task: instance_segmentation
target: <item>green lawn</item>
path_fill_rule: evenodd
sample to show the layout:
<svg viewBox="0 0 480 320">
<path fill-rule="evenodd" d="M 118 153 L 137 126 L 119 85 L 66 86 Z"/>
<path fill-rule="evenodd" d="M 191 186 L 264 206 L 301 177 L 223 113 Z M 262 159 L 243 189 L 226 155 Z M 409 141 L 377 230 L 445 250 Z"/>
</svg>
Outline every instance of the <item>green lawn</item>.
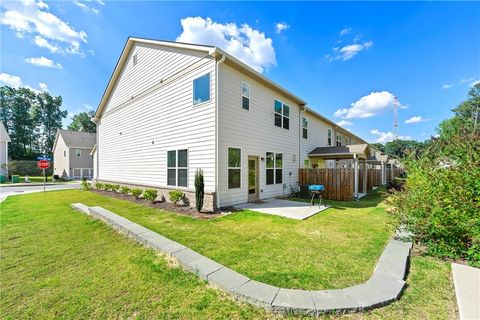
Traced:
<svg viewBox="0 0 480 320">
<path fill-rule="evenodd" d="M 374 195 L 360 203 L 336 202 L 336 207 L 303 222 L 295 221 L 249 212 L 240 212 L 214 220 L 199 220 L 164 212 L 116 199 L 76 190 L 69 190 L 11 197 L 1 204 L 0 312 L 3 318 L 183 318 L 263 318 L 272 316 L 258 309 L 232 301 L 229 297 L 210 288 L 194 276 L 173 265 L 165 259 L 118 234 L 101 223 L 70 209 L 70 202 L 82 202 L 88 205 L 100 205 L 155 230 L 245 274 L 261 281 L 287 287 L 318 288 L 342 287 L 365 281 L 369 276 L 390 234 L 384 227 L 387 218 L 378 196 Z M 413 257 L 409 285 L 401 301 L 370 313 L 347 316 L 355 318 L 415 319 L 434 318 L 445 319 L 455 317 L 454 300 L 448 263 L 424 257 Z"/>
</svg>

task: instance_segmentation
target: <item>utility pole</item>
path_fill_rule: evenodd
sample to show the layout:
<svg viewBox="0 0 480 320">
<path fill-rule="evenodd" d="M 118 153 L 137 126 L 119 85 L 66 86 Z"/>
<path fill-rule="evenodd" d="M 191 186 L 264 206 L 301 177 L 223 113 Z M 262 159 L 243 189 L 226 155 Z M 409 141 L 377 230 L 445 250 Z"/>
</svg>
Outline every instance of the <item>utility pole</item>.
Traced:
<svg viewBox="0 0 480 320">
<path fill-rule="evenodd" d="M 398 140 L 398 100 L 396 96 L 395 95 L 393 103 L 394 119 L 393 131 L 395 139 L 396 140 Z"/>
</svg>

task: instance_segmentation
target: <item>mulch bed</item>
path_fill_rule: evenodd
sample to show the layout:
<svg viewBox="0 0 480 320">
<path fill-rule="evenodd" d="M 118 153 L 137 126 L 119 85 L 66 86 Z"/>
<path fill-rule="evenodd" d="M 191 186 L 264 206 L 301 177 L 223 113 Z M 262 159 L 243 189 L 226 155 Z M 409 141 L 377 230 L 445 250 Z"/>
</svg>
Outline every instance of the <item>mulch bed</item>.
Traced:
<svg viewBox="0 0 480 320">
<path fill-rule="evenodd" d="M 110 191 L 94 190 L 90 191 L 103 195 L 120 199 L 129 201 L 146 206 L 153 208 L 171 212 L 200 219 L 211 219 L 223 216 L 228 212 L 223 211 L 209 212 L 198 212 L 193 208 L 189 206 L 183 205 L 176 205 L 172 203 L 158 201 L 152 202 L 148 200 L 136 198 L 130 195 L 126 195 Z"/>
</svg>

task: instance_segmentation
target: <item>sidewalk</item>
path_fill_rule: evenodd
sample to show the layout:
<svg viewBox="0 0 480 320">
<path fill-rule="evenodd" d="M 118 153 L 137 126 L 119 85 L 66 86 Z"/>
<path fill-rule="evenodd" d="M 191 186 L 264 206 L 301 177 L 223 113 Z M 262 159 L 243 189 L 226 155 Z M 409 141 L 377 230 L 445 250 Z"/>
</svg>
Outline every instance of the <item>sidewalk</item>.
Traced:
<svg viewBox="0 0 480 320">
<path fill-rule="evenodd" d="M 476 320 L 480 319 L 480 269 L 475 268 L 455 263 L 452 263 L 452 271 L 458 307 L 461 320 Z"/>
</svg>

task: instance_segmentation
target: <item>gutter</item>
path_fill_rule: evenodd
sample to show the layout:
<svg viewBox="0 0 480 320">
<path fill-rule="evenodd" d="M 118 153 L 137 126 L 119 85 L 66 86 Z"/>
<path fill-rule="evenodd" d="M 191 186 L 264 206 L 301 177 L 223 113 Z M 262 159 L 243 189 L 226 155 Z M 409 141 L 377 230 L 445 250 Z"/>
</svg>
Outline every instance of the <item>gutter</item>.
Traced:
<svg viewBox="0 0 480 320">
<path fill-rule="evenodd" d="M 298 165 L 299 171 L 301 168 L 301 159 L 300 161 L 301 155 L 301 147 L 303 131 L 303 121 L 302 117 L 305 112 L 307 109 L 306 105 L 303 105 L 303 110 L 300 110 L 299 108 L 299 143 L 298 150 L 299 148 L 298 161 Z M 297 182 L 298 184 L 298 181 Z"/>
<path fill-rule="evenodd" d="M 218 117 L 219 111 L 219 82 L 220 84 L 219 77 L 219 69 L 220 65 L 225 61 L 226 57 L 223 53 L 219 53 L 222 55 L 222 58 L 216 62 L 215 75 L 215 197 L 215 201 L 214 205 L 218 210 L 219 198 L 219 149 L 219 121 Z M 97 157 L 98 160 L 98 154 Z"/>
</svg>

